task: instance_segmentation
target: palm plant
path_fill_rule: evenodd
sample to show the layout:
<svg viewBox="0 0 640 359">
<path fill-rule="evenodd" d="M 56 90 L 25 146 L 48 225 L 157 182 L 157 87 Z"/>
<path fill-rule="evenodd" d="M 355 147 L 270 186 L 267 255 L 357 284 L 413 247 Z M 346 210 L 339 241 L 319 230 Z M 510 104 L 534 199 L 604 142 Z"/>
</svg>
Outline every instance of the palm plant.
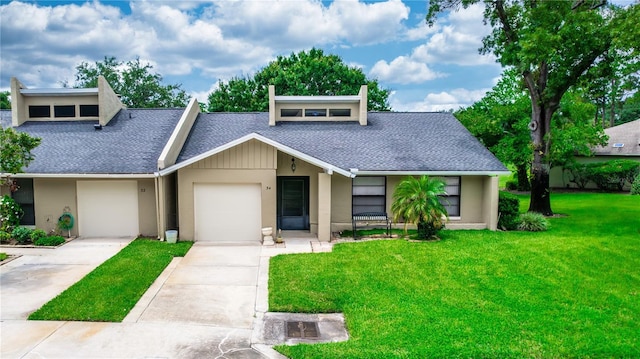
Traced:
<svg viewBox="0 0 640 359">
<path fill-rule="evenodd" d="M 393 195 L 393 202 L 391 206 L 394 222 L 404 220 L 405 224 L 405 235 L 407 228 L 407 224 L 412 223 L 417 225 L 419 239 L 427 239 L 436 235 L 438 230 L 444 227 L 444 218 L 449 218 L 446 209 L 440 201 L 439 196 L 446 194 L 445 188 L 445 184 L 442 180 L 425 176 L 421 176 L 420 178 L 408 177 L 398 184 Z"/>
</svg>

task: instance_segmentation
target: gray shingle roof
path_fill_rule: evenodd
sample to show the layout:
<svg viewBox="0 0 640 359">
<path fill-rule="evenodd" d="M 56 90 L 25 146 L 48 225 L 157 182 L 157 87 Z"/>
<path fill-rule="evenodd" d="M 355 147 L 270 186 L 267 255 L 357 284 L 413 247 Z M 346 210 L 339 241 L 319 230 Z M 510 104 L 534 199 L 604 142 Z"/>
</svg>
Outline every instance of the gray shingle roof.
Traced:
<svg viewBox="0 0 640 359">
<path fill-rule="evenodd" d="M 276 126 L 268 126 L 268 113 L 208 113 L 199 115 L 177 161 L 182 162 L 249 134 L 255 133 L 347 171 L 353 168 L 363 171 L 449 171 L 467 172 L 507 171 L 503 164 L 476 139 L 450 113 L 426 113 L 372 112 L 368 115 L 368 126 L 362 126 L 355 122 L 278 122 Z"/>
<path fill-rule="evenodd" d="M 609 138 L 607 146 L 603 147 L 597 147 L 594 151 L 596 155 L 615 156 L 640 156 L 640 119 L 605 129 L 604 132 Z M 622 144 L 622 147 L 614 147 L 614 144 Z"/>
<path fill-rule="evenodd" d="M 157 160 L 184 110 L 180 109 L 128 109 L 120 111 L 102 130 L 95 130 L 93 126 L 97 121 L 28 122 L 14 129 L 42 138 L 41 144 L 34 150 L 35 160 L 25 169 L 25 173 L 90 174 L 148 174 L 157 170 Z M 11 123 L 10 110 L 8 116 L 2 110 L 2 127 L 8 127 Z"/>
</svg>

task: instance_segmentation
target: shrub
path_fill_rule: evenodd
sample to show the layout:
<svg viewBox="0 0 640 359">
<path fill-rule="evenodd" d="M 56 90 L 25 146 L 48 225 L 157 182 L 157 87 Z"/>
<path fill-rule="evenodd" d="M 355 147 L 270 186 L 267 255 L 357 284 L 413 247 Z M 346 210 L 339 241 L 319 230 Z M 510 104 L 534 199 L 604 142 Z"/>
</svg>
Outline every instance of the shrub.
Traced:
<svg viewBox="0 0 640 359">
<path fill-rule="evenodd" d="M 40 229 L 36 229 L 31 232 L 30 237 L 31 241 L 34 243 L 38 240 L 42 238 L 47 236 L 47 234 L 44 230 Z"/>
<path fill-rule="evenodd" d="M 587 184 L 591 181 L 591 177 L 590 172 L 586 164 L 578 163 L 573 163 L 565 167 L 565 170 L 569 171 L 570 177 L 569 183 L 573 183 L 580 189 L 585 189 Z"/>
<path fill-rule="evenodd" d="M 0 230 L 4 231 L 9 232 L 19 225 L 20 220 L 23 215 L 23 211 L 19 205 L 14 201 L 14 199 L 7 195 L 4 195 L 0 200 Z"/>
<path fill-rule="evenodd" d="M 501 191 L 500 190 L 499 195 L 498 209 L 499 213 L 498 227 L 507 230 L 512 230 L 516 229 L 518 225 L 519 209 L 519 199 L 517 196 L 507 192 Z"/>
<path fill-rule="evenodd" d="M 613 160 L 602 163 L 593 163 L 588 165 L 588 169 L 590 173 L 591 179 L 599 189 L 606 190 L 617 190 L 622 191 L 625 183 L 632 183 L 640 168 L 640 163 L 630 160 Z"/>
<path fill-rule="evenodd" d="M 30 237 L 32 230 L 26 227 L 15 227 L 13 231 L 12 232 L 12 236 L 19 244 L 23 244 L 27 243 L 31 241 L 31 237 Z"/>
<path fill-rule="evenodd" d="M 542 214 L 534 212 L 528 212 L 520 215 L 520 220 L 518 226 L 519 230 L 535 232 L 542 231 L 546 231 L 548 227 L 548 222 L 546 218 Z"/>
<path fill-rule="evenodd" d="M 10 233 L 0 230 L 0 242 L 4 243 L 5 242 L 9 242 L 12 237 Z"/>
<path fill-rule="evenodd" d="M 518 181 L 515 179 L 510 180 L 506 181 L 505 186 L 506 190 L 513 191 L 519 190 L 518 189 Z"/>
<path fill-rule="evenodd" d="M 634 195 L 640 195 L 640 172 L 635 178 L 633 184 L 632 182 L 631 190 L 631 194 Z"/>
<path fill-rule="evenodd" d="M 61 244 L 65 243 L 65 239 L 61 236 L 46 236 L 41 238 L 34 242 L 35 246 L 57 246 Z"/>
</svg>

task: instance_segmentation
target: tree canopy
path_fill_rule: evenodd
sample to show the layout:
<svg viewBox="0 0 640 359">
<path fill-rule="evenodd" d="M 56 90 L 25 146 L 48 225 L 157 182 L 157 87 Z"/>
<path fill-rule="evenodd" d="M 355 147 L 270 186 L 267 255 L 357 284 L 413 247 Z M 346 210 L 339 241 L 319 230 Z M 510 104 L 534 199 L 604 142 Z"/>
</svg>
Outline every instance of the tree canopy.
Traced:
<svg viewBox="0 0 640 359">
<path fill-rule="evenodd" d="M 162 83 L 163 78 L 160 74 L 152 72 L 153 66 L 147 63 L 142 63 L 139 58 L 125 62 L 119 61 L 114 57 L 105 57 L 103 61 L 92 63 L 83 62 L 76 67 L 76 71 L 74 87 L 78 88 L 97 87 L 98 77 L 102 75 L 117 94 L 119 94 L 124 105 L 131 108 L 152 108 L 185 107 L 190 99 L 179 83 L 166 85 Z"/>
<path fill-rule="evenodd" d="M 522 191 L 530 190 L 529 174 L 532 157 L 529 125 L 531 116 L 531 102 L 517 71 L 512 68 L 504 71 L 501 78 L 493 89 L 473 105 L 455 112 L 454 114 L 462 124 L 502 161 L 513 165 L 517 173 L 517 189 Z M 575 154 L 590 156 L 592 146 L 605 144 L 605 137 L 601 126 L 594 125 L 593 120 L 596 106 L 587 101 L 579 91 L 571 90 L 562 99 L 559 110 L 555 113 L 550 136 L 554 139 L 551 143 L 549 161 L 552 166 L 573 163 Z"/>
<path fill-rule="evenodd" d="M 9 98 L 10 96 L 10 91 L 4 91 L 0 92 L 0 109 L 11 109 L 11 103 Z"/>
<path fill-rule="evenodd" d="M 280 56 L 259 71 L 252 77 L 237 77 L 226 82 L 220 81 L 217 89 L 209 95 L 207 110 L 211 112 L 240 112 L 267 111 L 269 103 L 268 92 L 268 85 L 275 85 L 276 95 L 353 95 L 358 93 L 362 85 L 368 85 L 368 110 L 386 111 L 390 109 L 388 102 L 390 90 L 381 88 L 376 80 L 367 78 L 360 68 L 347 66 L 338 55 L 327 55 L 320 49 L 314 49 L 307 51 L 302 51 L 296 54 L 292 53 L 289 57 Z"/>
<path fill-rule="evenodd" d="M 492 28 L 492 32 L 484 38 L 481 53 L 492 52 L 503 66 L 516 68 L 524 83 L 531 101 L 531 120 L 529 125 L 532 153 L 531 180 L 532 190 L 529 210 L 552 216 L 549 185 L 549 175 L 551 162 L 552 122 L 566 92 L 580 80 L 611 47 L 617 33 L 635 25 L 631 21 L 623 19 L 637 4 L 624 9 L 603 6 L 604 2 L 600 0 L 552 1 L 528 0 L 498 0 L 483 2 L 485 6 L 484 19 Z M 481 2 L 479 0 L 432 0 L 429 4 L 427 22 L 432 25 L 440 12 Z"/>
<path fill-rule="evenodd" d="M 19 173 L 23 172 L 23 168 L 28 166 L 34 159 L 32 152 L 40 143 L 41 139 L 32 137 L 26 133 L 16 131 L 12 128 L 0 128 L 0 172 L 4 175 Z M 9 183 L 8 178 L 2 178 L 2 184 Z"/>
</svg>

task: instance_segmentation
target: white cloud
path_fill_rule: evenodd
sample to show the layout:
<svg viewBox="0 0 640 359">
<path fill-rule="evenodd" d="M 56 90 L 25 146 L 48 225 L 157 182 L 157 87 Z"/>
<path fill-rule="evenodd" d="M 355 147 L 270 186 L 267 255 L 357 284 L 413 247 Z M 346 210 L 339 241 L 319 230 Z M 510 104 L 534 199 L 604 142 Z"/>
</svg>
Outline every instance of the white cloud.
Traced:
<svg viewBox="0 0 640 359">
<path fill-rule="evenodd" d="M 409 57 L 401 56 L 396 58 L 390 63 L 383 60 L 378 61 L 373 67 L 370 72 L 369 75 L 381 81 L 392 83 L 408 84 L 411 83 L 420 83 L 431 80 L 436 78 L 446 76 L 443 74 L 435 72 L 429 69 L 425 63 L 415 61 Z"/>
<path fill-rule="evenodd" d="M 390 102 L 393 109 L 397 111 L 433 112 L 454 110 L 471 105 L 482 98 L 491 89 L 484 89 L 470 90 L 462 88 L 458 88 L 450 91 L 445 91 L 437 93 L 429 93 L 422 101 L 403 103 L 393 94 L 390 98 Z"/>
<path fill-rule="evenodd" d="M 417 61 L 423 61 L 429 63 L 435 62 L 453 64 L 465 66 L 471 66 L 496 63 L 494 55 L 479 55 L 478 50 L 482 45 L 482 38 L 489 34 L 492 29 L 488 26 L 483 24 L 483 6 L 480 4 L 474 4 L 465 9 L 449 13 L 449 15 L 441 21 L 444 25 L 432 36 L 423 44 L 415 48 L 411 56 Z"/>
</svg>

